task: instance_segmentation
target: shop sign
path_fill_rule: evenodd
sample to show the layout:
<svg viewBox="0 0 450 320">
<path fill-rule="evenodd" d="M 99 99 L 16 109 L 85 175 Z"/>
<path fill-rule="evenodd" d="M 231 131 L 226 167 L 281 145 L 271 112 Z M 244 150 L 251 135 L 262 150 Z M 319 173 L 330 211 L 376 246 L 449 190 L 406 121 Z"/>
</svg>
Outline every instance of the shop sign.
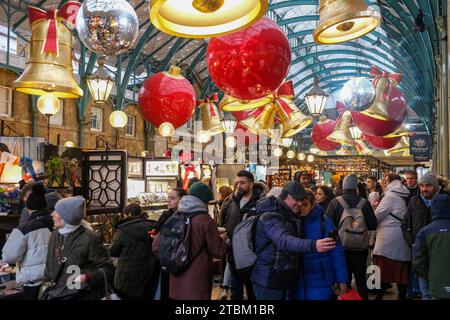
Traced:
<svg viewBox="0 0 450 320">
<path fill-rule="evenodd" d="M 143 169 L 143 162 L 141 161 L 134 161 L 128 160 L 128 176 L 131 177 L 142 177 Z"/>
<path fill-rule="evenodd" d="M 429 136 L 427 135 L 418 135 L 410 137 L 410 154 L 414 156 L 414 162 L 418 162 L 429 161 L 430 157 L 431 149 L 431 140 Z"/>
<path fill-rule="evenodd" d="M 149 176 L 178 176 L 178 162 L 176 161 L 147 161 L 146 164 L 146 175 Z"/>
</svg>

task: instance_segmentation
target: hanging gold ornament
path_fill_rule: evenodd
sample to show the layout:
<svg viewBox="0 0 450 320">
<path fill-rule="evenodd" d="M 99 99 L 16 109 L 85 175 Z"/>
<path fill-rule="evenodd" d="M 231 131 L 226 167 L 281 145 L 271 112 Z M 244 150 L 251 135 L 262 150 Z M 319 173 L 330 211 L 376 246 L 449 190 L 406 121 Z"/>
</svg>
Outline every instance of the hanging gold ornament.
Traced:
<svg viewBox="0 0 450 320">
<path fill-rule="evenodd" d="M 364 0 L 319 0 L 319 10 L 320 20 L 313 34 L 315 42 L 321 44 L 330 44 L 346 42 L 360 37 L 372 31 L 380 25 L 381 20 L 381 16 L 379 12 L 368 7 Z"/>
<path fill-rule="evenodd" d="M 150 18 L 153 25 L 160 30 L 168 34 L 180 37 L 193 38 L 207 38 L 232 33 L 247 27 L 263 17 L 268 7 L 268 0 L 152 0 L 150 3 Z"/>
<path fill-rule="evenodd" d="M 342 115 L 335 128 L 331 134 L 327 136 L 327 140 L 344 145 L 351 146 L 355 146 L 356 143 L 352 136 L 350 129 L 352 121 L 351 112 L 346 110 Z"/>
<path fill-rule="evenodd" d="M 58 98 L 76 99 L 82 96 L 83 92 L 74 79 L 72 65 L 72 33 L 62 21 L 75 26 L 75 21 L 76 13 L 81 5 L 79 2 L 71 1 L 64 4 L 59 10 L 53 9 L 47 11 L 34 7 L 28 8 L 30 26 L 32 31 L 30 42 L 30 51 L 29 58 L 24 71 L 20 77 L 12 83 L 12 87 L 16 90 L 23 93 L 42 96 L 47 93 L 51 93 Z"/>
<path fill-rule="evenodd" d="M 201 100 L 197 100 L 197 105 L 200 109 L 202 124 L 202 129 L 207 132 L 211 136 L 221 133 L 225 131 L 221 121 L 219 112 L 217 107 L 215 103 L 219 102 L 218 101 L 218 94 L 214 93 L 211 97 Z"/>
<path fill-rule="evenodd" d="M 408 129 L 406 127 L 403 123 L 400 127 L 393 132 L 383 137 L 388 138 L 393 138 L 403 136 L 409 136 L 413 133 Z"/>
<path fill-rule="evenodd" d="M 267 133 L 270 137 L 270 133 L 266 131 L 273 127 L 275 118 L 276 110 L 274 103 L 270 103 L 263 107 L 258 109 L 245 119 L 240 122 L 243 127 L 247 128 L 251 133 L 258 134 Z"/>
<path fill-rule="evenodd" d="M 389 156 L 397 153 L 403 153 L 410 150 L 409 139 L 403 136 L 399 143 L 392 148 L 388 150 L 386 150 Z"/>
<path fill-rule="evenodd" d="M 388 108 L 391 102 L 390 101 L 391 92 L 392 88 L 396 87 L 403 77 L 401 74 L 390 74 L 386 72 L 383 72 L 376 67 L 371 67 L 371 75 L 376 77 L 373 81 L 375 88 L 376 94 L 375 99 L 372 105 L 367 109 L 361 112 L 363 114 L 371 117 L 377 119 L 385 121 L 389 120 Z"/>
</svg>

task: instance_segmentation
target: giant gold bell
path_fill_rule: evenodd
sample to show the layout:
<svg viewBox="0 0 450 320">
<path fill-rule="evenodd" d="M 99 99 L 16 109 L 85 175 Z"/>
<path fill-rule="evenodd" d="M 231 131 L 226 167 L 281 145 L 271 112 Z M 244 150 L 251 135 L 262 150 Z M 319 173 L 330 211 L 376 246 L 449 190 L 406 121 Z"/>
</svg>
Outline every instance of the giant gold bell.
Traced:
<svg viewBox="0 0 450 320">
<path fill-rule="evenodd" d="M 407 138 L 403 136 L 399 143 L 392 148 L 388 150 L 386 150 L 387 155 L 391 155 L 397 153 L 404 153 L 407 151 L 409 151 L 410 147 L 409 142 Z"/>
<path fill-rule="evenodd" d="M 48 20 L 38 20 L 31 25 L 32 33 L 30 41 L 30 55 L 24 71 L 20 77 L 12 83 L 12 87 L 16 90 L 27 94 L 38 95 L 43 95 L 50 92 L 54 95 L 59 98 L 75 99 L 83 96 L 83 91 L 78 85 L 73 76 L 72 61 L 72 32 L 62 23 L 57 23 L 58 49 L 58 55 L 51 53 L 43 53 L 43 48 L 47 33 Z"/>
<path fill-rule="evenodd" d="M 207 132 L 210 136 L 214 135 L 219 134 L 225 131 L 221 121 L 217 107 L 213 102 L 207 102 L 209 103 L 204 103 L 200 106 L 200 110 L 202 123 L 202 129 Z"/>
<path fill-rule="evenodd" d="M 362 114 L 381 120 L 386 121 L 389 119 L 388 108 L 389 101 L 383 97 L 384 88 L 387 87 L 392 80 L 386 77 L 380 77 L 376 85 L 376 94 L 375 99 L 372 105 L 367 109 L 361 112 Z"/>
<path fill-rule="evenodd" d="M 303 130 L 311 124 L 314 118 L 304 115 L 293 102 L 286 103 L 286 104 L 283 108 L 277 100 L 276 104 L 277 110 L 277 114 L 280 120 L 283 127 L 282 137 L 290 137 Z M 289 112 L 285 111 L 288 110 Z"/>
<path fill-rule="evenodd" d="M 391 138 L 407 136 L 411 135 L 412 133 L 410 130 L 409 131 L 403 123 L 400 127 L 393 132 L 383 137 L 387 138 Z"/>
<path fill-rule="evenodd" d="M 263 111 L 258 111 L 252 114 L 248 117 L 239 123 L 251 132 L 255 134 L 260 134 L 265 133 L 270 129 L 271 129 L 274 124 L 276 108 L 274 103 L 269 103 L 261 110 Z"/>
<path fill-rule="evenodd" d="M 346 42 L 362 36 L 372 31 L 379 26 L 381 20 L 381 16 L 379 12 L 368 7 L 364 0 L 319 0 L 319 8 L 320 20 L 313 34 L 315 42 L 321 44 L 330 44 Z"/>
<path fill-rule="evenodd" d="M 251 25 L 262 17 L 263 17 L 268 7 L 268 0 L 150 0 L 150 18 L 153 25 L 160 30 L 168 34 L 180 37 L 195 38 L 209 38 L 214 36 L 225 35 L 242 29 Z"/>
<path fill-rule="evenodd" d="M 350 128 L 352 120 L 350 111 L 345 111 L 342 116 L 339 122 L 331 134 L 327 136 L 327 140 L 344 145 L 351 146 L 355 146 L 356 143 L 351 134 Z"/>
</svg>

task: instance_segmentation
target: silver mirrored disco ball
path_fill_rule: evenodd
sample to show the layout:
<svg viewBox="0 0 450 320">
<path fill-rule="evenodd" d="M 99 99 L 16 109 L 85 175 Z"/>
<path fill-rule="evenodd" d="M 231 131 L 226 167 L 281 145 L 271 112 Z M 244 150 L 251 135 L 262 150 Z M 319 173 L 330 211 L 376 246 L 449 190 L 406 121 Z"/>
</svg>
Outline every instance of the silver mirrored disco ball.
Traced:
<svg viewBox="0 0 450 320">
<path fill-rule="evenodd" d="M 349 110 L 354 111 L 361 112 L 369 108 L 372 104 L 374 100 L 376 92 L 375 93 L 375 88 L 370 80 L 366 78 L 359 77 L 347 81 L 341 90 L 340 95 L 341 100 Z"/>
<path fill-rule="evenodd" d="M 133 44 L 136 40 L 138 35 L 139 21 L 136 13 L 132 6 L 125 0 L 87 0 L 82 5 L 77 15 L 76 24 L 76 28 L 80 39 L 88 49 L 98 54 L 107 56 L 120 54 L 126 52 Z"/>
</svg>

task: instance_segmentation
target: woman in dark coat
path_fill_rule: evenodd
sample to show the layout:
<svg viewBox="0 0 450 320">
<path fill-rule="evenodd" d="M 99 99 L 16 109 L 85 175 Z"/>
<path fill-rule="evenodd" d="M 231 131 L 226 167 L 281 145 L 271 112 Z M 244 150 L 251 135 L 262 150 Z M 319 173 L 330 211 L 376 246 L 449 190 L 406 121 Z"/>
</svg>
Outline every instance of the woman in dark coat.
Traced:
<svg viewBox="0 0 450 320">
<path fill-rule="evenodd" d="M 148 233 L 152 228 L 151 223 L 147 220 L 141 218 L 142 208 L 137 204 L 133 203 L 125 207 L 121 219 L 118 224 L 118 230 L 113 239 L 109 247 L 110 256 L 119 258 L 116 269 L 114 280 L 114 285 L 117 293 L 122 300 L 140 300 L 146 298 L 150 299 L 155 282 L 150 280 L 155 279 L 156 259 L 151 252 L 151 243 Z"/>
<path fill-rule="evenodd" d="M 81 224 L 86 212 L 86 202 L 83 197 L 79 196 L 59 200 L 55 206 L 55 211 L 51 214 L 56 229 L 51 234 L 48 248 L 48 252 L 45 270 L 45 280 L 56 284 L 44 293 L 43 298 L 49 300 L 57 299 L 70 300 L 98 300 L 106 296 L 105 286 L 111 283 L 113 272 L 113 266 L 99 235 L 87 229 Z M 73 287 L 68 285 L 72 282 L 76 283 Z"/>
<path fill-rule="evenodd" d="M 177 211 L 179 202 L 183 197 L 187 195 L 187 193 L 184 189 L 180 188 L 175 188 L 169 193 L 168 198 L 168 210 L 164 211 L 155 226 L 154 231 L 154 235 L 160 232 L 161 229 L 165 222 Z M 162 300 L 168 300 L 169 296 L 169 274 L 166 272 L 161 270 L 160 281 L 161 281 L 160 286 L 159 298 Z M 158 291 L 156 294 L 158 295 Z"/>
</svg>

